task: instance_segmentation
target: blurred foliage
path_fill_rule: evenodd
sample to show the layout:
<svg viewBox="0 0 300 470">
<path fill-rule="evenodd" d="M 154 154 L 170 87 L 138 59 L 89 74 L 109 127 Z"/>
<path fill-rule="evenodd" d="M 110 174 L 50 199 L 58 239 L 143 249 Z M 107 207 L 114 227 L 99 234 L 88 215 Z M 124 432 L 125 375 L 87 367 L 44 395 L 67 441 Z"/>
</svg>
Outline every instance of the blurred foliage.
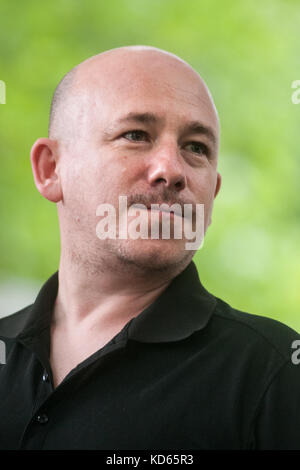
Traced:
<svg viewBox="0 0 300 470">
<path fill-rule="evenodd" d="M 173 52 L 187 61 L 203 76 L 213 95 L 220 115 L 222 131 L 220 155 L 220 171 L 223 177 L 223 186 L 216 200 L 212 226 L 208 230 L 204 247 L 195 258 L 203 282 L 207 289 L 237 308 L 275 318 L 300 331 L 300 266 L 299 262 L 300 214 L 299 175 L 300 107 L 291 103 L 291 83 L 300 77 L 300 5 L 298 0 L 263 0 L 259 2 L 237 0 L 97 0 L 93 1 L 65 0 L 51 2 L 0 0 L 1 23 L 0 34 L 0 79 L 5 81 L 7 89 L 6 105 L 0 105 L 0 139 L 1 145 L 0 204 L 1 227 L 0 236 L 0 275 L 2 279 L 11 275 L 44 280 L 57 269 L 59 258 L 59 236 L 56 206 L 41 198 L 34 186 L 29 159 L 30 149 L 36 138 L 47 135 L 48 118 L 51 96 L 58 81 L 70 68 L 90 56 L 111 48 L 133 44 L 151 45 Z"/>
</svg>

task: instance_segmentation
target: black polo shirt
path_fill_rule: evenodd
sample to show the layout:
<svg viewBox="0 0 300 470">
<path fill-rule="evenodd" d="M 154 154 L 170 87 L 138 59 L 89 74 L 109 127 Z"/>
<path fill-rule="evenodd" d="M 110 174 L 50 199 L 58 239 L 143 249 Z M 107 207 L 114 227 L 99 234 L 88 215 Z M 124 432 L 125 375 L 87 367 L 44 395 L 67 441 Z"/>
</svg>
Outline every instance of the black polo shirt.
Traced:
<svg viewBox="0 0 300 470">
<path fill-rule="evenodd" d="M 132 320 L 107 344 L 74 368 L 54 390 L 49 359 L 50 343 L 49 330 L 52 308 L 57 294 L 58 274 L 54 274 L 43 286 L 34 304 L 0 321 L 0 338 L 5 345 L 6 363 L 0 365 L 0 449 L 94 449 L 117 450 L 171 449 L 175 450 L 196 449 L 300 449 L 300 367 L 292 362 L 292 343 L 300 337 L 295 331 L 274 320 L 238 311 L 206 291 L 200 282 L 195 265 L 191 263 L 153 304 Z"/>
</svg>

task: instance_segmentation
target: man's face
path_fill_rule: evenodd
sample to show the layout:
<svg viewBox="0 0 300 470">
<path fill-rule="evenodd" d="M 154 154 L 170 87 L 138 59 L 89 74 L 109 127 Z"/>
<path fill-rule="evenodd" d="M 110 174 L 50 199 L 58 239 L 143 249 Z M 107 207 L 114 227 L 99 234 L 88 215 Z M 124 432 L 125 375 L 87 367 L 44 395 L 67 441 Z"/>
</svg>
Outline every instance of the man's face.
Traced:
<svg viewBox="0 0 300 470">
<path fill-rule="evenodd" d="M 141 57 L 137 55 L 125 57 L 99 66 L 93 62 L 77 79 L 78 98 L 74 102 L 74 111 L 70 111 L 70 117 L 73 121 L 60 163 L 61 180 L 64 199 L 59 208 L 60 220 L 70 240 L 73 251 L 85 251 L 90 262 L 97 264 L 106 252 L 122 261 L 141 266 L 157 268 L 189 262 L 194 253 L 185 249 L 186 239 L 177 240 L 171 239 L 99 240 L 96 234 L 96 226 L 99 220 L 95 211 L 100 204 L 108 203 L 114 206 L 118 216 L 119 196 L 127 196 L 129 204 L 142 203 L 147 206 L 154 203 L 183 204 L 204 204 L 205 230 L 209 224 L 214 199 L 220 184 L 217 170 L 218 134 L 218 121 L 212 104 L 205 88 L 197 74 L 184 64 L 170 57 L 148 52 Z M 149 212 L 145 211 L 145 217 L 149 218 Z"/>
</svg>

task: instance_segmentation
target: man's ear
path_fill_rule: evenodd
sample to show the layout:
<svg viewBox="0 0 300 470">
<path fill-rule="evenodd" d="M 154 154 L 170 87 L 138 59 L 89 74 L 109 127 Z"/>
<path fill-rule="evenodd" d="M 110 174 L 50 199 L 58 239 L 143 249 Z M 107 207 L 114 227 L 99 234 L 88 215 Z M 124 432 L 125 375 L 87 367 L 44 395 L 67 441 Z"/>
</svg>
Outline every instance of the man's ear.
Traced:
<svg viewBox="0 0 300 470">
<path fill-rule="evenodd" d="M 221 185 L 222 180 L 221 175 L 220 173 L 217 173 L 217 179 L 215 191 L 214 198 L 216 197 L 219 192 Z"/>
<path fill-rule="evenodd" d="M 58 145 L 57 141 L 46 138 L 41 138 L 36 141 L 32 147 L 30 156 L 33 174 L 35 183 L 38 190 L 42 196 L 51 201 L 56 203 L 62 200 L 62 191 L 59 176 L 57 170 L 57 156 Z"/>
<path fill-rule="evenodd" d="M 216 188 L 215 186 L 214 198 L 216 198 L 216 197 L 219 192 L 221 185 L 221 183 L 222 179 L 220 173 L 217 173 Z M 210 213 L 208 221 L 208 225 L 206 226 L 210 226 L 212 222 L 212 214 Z"/>
</svg>

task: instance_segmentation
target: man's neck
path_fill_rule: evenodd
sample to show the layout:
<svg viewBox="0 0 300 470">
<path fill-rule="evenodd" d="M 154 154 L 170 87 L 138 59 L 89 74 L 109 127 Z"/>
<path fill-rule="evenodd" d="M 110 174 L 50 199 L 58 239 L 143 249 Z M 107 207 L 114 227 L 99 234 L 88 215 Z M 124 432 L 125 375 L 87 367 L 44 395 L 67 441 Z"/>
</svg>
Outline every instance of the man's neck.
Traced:
<svg viewBox="0 0 300 470">
<path fill-rule="evenodd" d="M 59 270 L 59 288 L 53 315 L 53 322 L 56 326 L 63 325 L 69 329 L 86 328 L 106 329 L 115 326 L 123 327 L 131 318 L 136 316 L 149 306 L 167 287 L 174 276 L 158 275 L 153 275 L 138 276 L 134 269 L 126 273 L 116 270 L 108 269 L 104 272 L 94 272 L 79 265 L 73 266 L 61 260 Z"/>
<path fill-rule="evenodd" d="M 132 267 L 124 271 L 114 266 L 110 257 L 110 263 L 100 265 L 102 270 L 83 264 L 71 262 L 61 257 L 59 269 L 59 287 L 52 318 L 51 329 L 51 342 L 50 361 L 52 369 L 53 383 L 55 387 L 63 380 L 70 370 L 104 346 L 122 330 L 125 325 L 155 301 L 169 285 L 178 272 L 150 273 L 143 275 Z"/>
</svg>

